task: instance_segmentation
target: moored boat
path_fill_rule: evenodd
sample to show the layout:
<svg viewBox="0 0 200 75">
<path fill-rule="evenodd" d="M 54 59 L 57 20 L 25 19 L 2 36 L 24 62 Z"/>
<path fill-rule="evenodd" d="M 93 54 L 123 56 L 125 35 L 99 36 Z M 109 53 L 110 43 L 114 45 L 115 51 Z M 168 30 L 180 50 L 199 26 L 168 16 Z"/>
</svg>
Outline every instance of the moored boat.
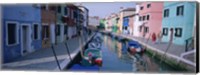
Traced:
<svg viewBox="0 0 200 75">
<path fill-rule="evenodd" d="M 140 44 L 136 41 L 129 41 L 128 44 L 128 52 L 131 52 L 129 53 L 133 55 L 137 53 L 139 54 L 143 54 L 144 52 L 144 50 Z"/>
<path fill-rule="evenodd" d="M 84 53 L 84 59 L 83 57 L 81 64 L 82 62 L 82 65 L 88 66 L 92 65 L 96 65 L 101 66 L 102 64 L 102 54 L 101 50 L 94 48 L 88 48 L 90 49 L 86 49 Z"/>
</svg>

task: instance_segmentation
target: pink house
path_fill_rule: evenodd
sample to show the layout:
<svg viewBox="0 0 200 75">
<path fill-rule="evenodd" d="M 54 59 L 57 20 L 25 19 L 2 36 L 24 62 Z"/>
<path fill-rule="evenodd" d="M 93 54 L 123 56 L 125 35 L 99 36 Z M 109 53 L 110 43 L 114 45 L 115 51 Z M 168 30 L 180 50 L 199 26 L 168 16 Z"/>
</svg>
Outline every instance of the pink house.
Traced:
<svg viewBox="0 0 200 75">
<path fill-rule="evenodd" d="M 149 35 L 155 33 L 156 35 L 159 34 L 160 30 L 161 32 L 162 20 L 162 14 L 163 6 L 163 2 L 145 2 L 140 4 L 139 15 L 139 21 L 142 22 L 140 26 L 139 27 L 140 37 L 144 37 L 147 38 L 151 36 Z"/>
</svg>

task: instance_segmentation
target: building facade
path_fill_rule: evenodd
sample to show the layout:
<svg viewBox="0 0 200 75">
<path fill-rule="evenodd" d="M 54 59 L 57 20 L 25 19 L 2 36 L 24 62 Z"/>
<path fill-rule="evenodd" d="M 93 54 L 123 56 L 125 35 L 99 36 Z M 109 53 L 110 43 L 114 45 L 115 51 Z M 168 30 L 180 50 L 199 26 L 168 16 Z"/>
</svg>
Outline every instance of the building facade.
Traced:
<svg viewBox="0 0 200 75">
<path fill-rule="evenodd" d="M 21 4 L 19 5 L 2 5 L 2 13 L 3 31 L 3 35 L 2 39 L 6 39 L 4 40 L 3 41 L 3 62 L 9 62 L 13 60 L 14 59 L 32 52 L 41 48 L 42 41 L 41 34 L 41 15 L 40 6 L 36 5 L 26 4 Z"/>
<path fill-rule="evenodd" d="M 181 45 L 185 45 L 185 41 L 193 36 L 193 33 L 195 17 L 196 3 L 194 2 L 165 2 L 164 5 L 163 15 L 162 28 L 163 36 L 162 41 L 165 42 L 169 42 L 170 38 L 170 33 L 171 35 L 170 29 L 173 29 L 174 33 L 173 36 L 173 40 L 172 40 L 174 44 Z"/>
<path fill-rule="evenodd" d="M 132 34 L 133 30 L 133 23 L 134 25 L 133 20 L 135 13 L 135 8 L 127 8 L 125 9 L 124 9 L 121 11 L 123 15 L 123 21 L 122 32 L 125 34 Z"/>
<path fill-rule="evenodd" d="M 90 16 L 89 19 L 89 27 L 96 28 L 98 25 L 99 27 L 100 22 L 100 18 L 97 16 Z"/>
<path fill-rule="evenodd" d="M 87 27 L 89 23 L 89 11 L 86 7 L 82 6 L 78 6 L 78 8 L 82 10 L 83 14 L 83 21 L 84 19 L 83 26 L 86 27 Z"/>
<path fill-rule="evenodd" d="M 139 14 L 140 18 L 139 16 L 139 21 L 143 22 L 142 23 L 142 25 L 140 25 L 139 29 L 140 33 L 140 37 L 148 38 L 151 37 L 151 34 L 156 34 L 156 35 L 160 33 L 161 32 L 162 20 L 162 14 L 163 6 L 163 2 L 143 2 L 145 3 L 141 3 L 140 6 Z"/>
<path fill-rule="evenodd" d="M 140 36 L 140 31 L 139 28 L 141 24 L 142 26 L 142 22 L 140 21 L 139 20 L 139 13 L 140 7 L 140 3 L 136 3 L 136 8 L 135 6 L 136 11 L 135 12 L 134 21 L 133 32 L 133 36 L 138 37 Z"/>
<path fill-rule="evenodd" d="M 42 29 L 42 46 L 43 48 L 47 48 L 51 46 L 51 44 L 54 44 L 55 42 L 55 32 L 56 18 L 56 6 L 54 5 L 43 4 L 42 6 L 41 4 L 41 15 Z"/>
<path fill-rule="evenodd" d="M 112 32 L 116 33 L 118 29 L 117 22 L 118 15 L 114 13 L 112 13 L 110 17 L 111 17 L 112 27 Z"/>
</svg>

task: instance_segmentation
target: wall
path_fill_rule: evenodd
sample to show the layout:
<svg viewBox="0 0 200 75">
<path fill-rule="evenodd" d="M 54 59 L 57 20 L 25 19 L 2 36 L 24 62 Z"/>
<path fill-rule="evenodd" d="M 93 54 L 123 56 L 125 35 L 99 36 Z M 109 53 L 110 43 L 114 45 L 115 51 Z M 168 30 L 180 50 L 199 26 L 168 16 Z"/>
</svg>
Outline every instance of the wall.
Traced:
<svg viewBox="0 0 200 75">
<path fill-rule="evenodd" d="M 41 24 L 40 10 L 37 8 L 32 7 L 32 5 L 27 5 L 29 4 L 25 5 L 22 4 L 18 5 L 2 5 L 2 7 L 3 15 L 2 13 L 3 19 L 2 17 L 3 21 L 3 39 L 6 39 L 6 35 L 7 31 L 5 26 L 5 22 L 8 21 L 13 21 L 18 22 L 18 27 L 19 27 L 18 32 L 19 30 L 19 35 L 16 36 L 19 36 L 18 41 L 19 39 L 19 44 L 18 44 L 11 46 L 7 46 L 6 44 L 6 40 L 3 40 L 3 53 L 4 58 L 3 62 L 9 62 L 18 57 L 22 56 L 21 53 L 21 26 L 20 26 L 22 23 L 26 23 L 32 25 L 34 23 L 38 23 L 40 26 Z M 31 51 L 33 51 L 37 50 L 41 48 L 41 36 L 39 40 L 29 40 L 31 43 Z M 32 28 L 31 28 L 30 32 L 31 34 L 32 32 Z"/>
<path fill-rule="evenodd" d="M 138 3 L 136 6 L 136 14 L 138 15 L 135 15 L 134 20 L 134 30 L 133 28 L 134 32 L 133 34 L 135 35 L 133 36 L 139 37 L 140 32 L 139 31 L 139 26 L 142 25 L 142 22 L 139 21 L 139 15 L 140 5 Z"/>
<path fill-rule="evenodd" d="M 196 9 L 195 7 L 195 3 L 193 2 L 168 2 L 164 3 L 164 8 L 167 9 L 167 7 L 170 11 L 169 17 L 165 18 L 163 18 L 162 27 L 163 28 L 165 27 L 169 29 L 171 28 L 175 28 L 178 27 L 182 28 L 182 37 L 175 37 L 174 35 L 173 42 L 174 44 L 183 45 L 185 45 L 185 40 L 191 37 L 192 37 L 193 28 L 194 22 L 194 10 Z M 184 15 L 182 16 L 176 16 L 176 7 L 181 5 L 184 5 Z M 169 42 L 169 33 L 170 33 L 168 30 L 168 35 L 163 37 L 162 40 L 164 42 Z"/>
<path fill-rule="evenodd" d="M 149 28 L 149 32 L 146 33 L 145 38 L 149 38 L 150 34 L 156 33 L 155 34 L 157 35 L 161 30 L 162 21 L 162 17 L 163 3 L 161 2 L 160 2 L 147 2 L 143 3 L 139 6 L 144 8 L 142 9 L 144 10 L 140 10 L 139 13 L 140 16 L 148 15 L 148 14 L 150 15 L 150 19 L 149 20 L 141 21 L 146 24 L 144 24 L 144 25 Z M 140 37 L 143 37 L 144 32 L 144 28 L 142 29 L 143 31 L 141 32 L 140 33 Z M 151 7 L 149 8 L 147 8 L 147 4 L 151 3 L 149 4 L 151 4 Z"/>
<path fill-rule="evenodd" d="M 95 27 L 99 25 L 100 23 L 100 19 L 99 18 L 89 17 L 89 25 L 95 26 Z"/>
</svg>

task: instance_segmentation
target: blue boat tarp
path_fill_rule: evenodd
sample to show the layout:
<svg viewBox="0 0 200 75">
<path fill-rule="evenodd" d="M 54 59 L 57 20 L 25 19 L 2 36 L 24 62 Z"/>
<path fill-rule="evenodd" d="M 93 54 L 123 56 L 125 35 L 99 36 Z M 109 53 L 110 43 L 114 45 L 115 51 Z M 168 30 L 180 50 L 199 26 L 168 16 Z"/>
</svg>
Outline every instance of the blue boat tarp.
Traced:
<svg viewBox="0 0 200 75">
<path fill-rule="evenodd" d="M 70 69 L 70 71 L 98 71 L 99 69 L 100 68 L 96 65 L 92 66 L 82 66 L 78 64 L 73 65 Z"/>
<path fill-rule="evenodd" d="M 128 44 L 130 46 L 135 46 L 133 47 L 138 48 L 142 46 L 136 41 L 129 41 Z"/>
</svg>

